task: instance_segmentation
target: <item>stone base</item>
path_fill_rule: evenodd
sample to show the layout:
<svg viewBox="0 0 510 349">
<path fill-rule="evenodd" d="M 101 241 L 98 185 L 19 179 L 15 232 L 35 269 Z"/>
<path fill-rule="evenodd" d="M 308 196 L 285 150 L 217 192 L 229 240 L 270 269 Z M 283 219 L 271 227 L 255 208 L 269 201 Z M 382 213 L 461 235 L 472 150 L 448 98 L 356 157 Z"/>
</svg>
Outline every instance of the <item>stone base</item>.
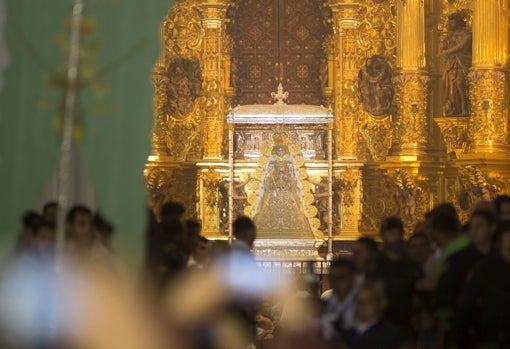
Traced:
<svg viewBox="0 0 510 349">
<path fill-rule="evenodd" d="M 253 251 L 257 260 L 265 260 L 298 261 L 323 260 L 318 253 L 318 247 L 322 245 L 323 241 L 310 239 L 259 239 L 254 242 Z"/>
</svg>

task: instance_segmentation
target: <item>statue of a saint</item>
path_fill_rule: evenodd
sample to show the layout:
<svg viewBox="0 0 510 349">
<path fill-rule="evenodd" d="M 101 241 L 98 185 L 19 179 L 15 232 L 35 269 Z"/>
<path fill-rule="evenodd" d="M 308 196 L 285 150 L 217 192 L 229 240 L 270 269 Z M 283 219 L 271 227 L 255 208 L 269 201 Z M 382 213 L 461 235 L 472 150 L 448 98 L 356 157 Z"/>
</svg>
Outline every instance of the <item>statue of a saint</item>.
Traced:
<svg viewBox="0 0 510 349">
<path fill-rule="evenodd" d="M 370 114 L 379 116 L 388 114 L 390 112 L 392 104 L 394 91 L 393 87 L 392 78 L 393 73 L 391 67 L 383 56 L 379 55 L 373 55 L 367 59 L 365 64 L 360 70 L 358 76 L 358 92 L 360 100 L 364 110 Z"/>
<path fill-rule="evenodd" d="M 269 158 L 264 173 L 258 201 L 254 208 L 254 214 L 253 218 L 256 224 L 260 236 L 271 233 L 277 233 L 280 238 L 314 237 L 308 220 L 302 196 L 302 190 L 298 176 L 298 169 L 296 164 L 286 145 L 275 145 Z"/>
<path fill-rule="evenodd" d="M 443 78 L 445 85 L 445 116 L 460 116 L 469 115 L 469 104 L 467 75 L 472 64 L 472 36 L 471 32 L 467 27 L 463 17 L 458 13 L 452 13 L 448 18 L 448 32 L 441 44 L 439 57 L 446 57 L 445 72 L 444 70 Z"/>
</svg>

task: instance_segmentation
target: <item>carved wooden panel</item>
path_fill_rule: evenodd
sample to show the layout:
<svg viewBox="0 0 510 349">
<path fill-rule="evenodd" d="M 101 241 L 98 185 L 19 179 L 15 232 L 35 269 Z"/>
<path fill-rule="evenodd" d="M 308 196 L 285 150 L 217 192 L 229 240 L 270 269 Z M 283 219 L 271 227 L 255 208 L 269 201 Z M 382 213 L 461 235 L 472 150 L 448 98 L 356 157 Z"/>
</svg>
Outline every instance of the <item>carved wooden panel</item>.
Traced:
<svg viewBox="0 0 510 349">
<path fill-rule="evenodd" d="M 289 92 L 288 104 L 311 104 L 318 105 L 324 103 L 321 90 L 321 74 L 324 75 L 324 67 L 326 63 L 325 54 L 322 44 L 329 28 L 325 23 L 321 9 L 323 1 L 319 0 L 242 0 L 237 2 L 236 8 L 231 15 L 233 21 L 229 29 L 234 45 L 232 60 L 232 85 L 237 89 L 233 104 L 263 104 L 274 103 L 269 94 L 275 90 L 281 79 L 285 90 Z"/>
</svg>

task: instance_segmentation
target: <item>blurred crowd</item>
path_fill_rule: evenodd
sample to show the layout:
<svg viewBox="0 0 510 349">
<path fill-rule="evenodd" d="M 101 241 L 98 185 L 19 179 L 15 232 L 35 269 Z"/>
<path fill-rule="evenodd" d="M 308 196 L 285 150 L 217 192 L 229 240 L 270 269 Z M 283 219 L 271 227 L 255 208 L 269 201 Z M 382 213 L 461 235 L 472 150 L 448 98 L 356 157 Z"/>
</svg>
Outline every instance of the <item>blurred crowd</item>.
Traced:
<svg viewBox="0 0 510 349">
<path fill-rule="evenodd" d="M 449 202 L 436 206 L 408 233 L 399 217 L 388 217 L 381 222 L 377 240 L 365 235 L 352 242 L 350 252 L 328 257 L 328 262 L 310 261 L 305 269 L 276 273 L 260 266 L 252 251 L 257 232 L 254 222 L 248 217 L 238 217 L 233 224 L 234 241 L 208 239 L 202 235 L 200 221 L 186 220 L 184 207 L 174 202 L 166 203 L 156 215 L 149 208 L 142 266 L 134 283 L 116 257 L 113 241 L 115 229 L 101 214 L 83 206 L 72 207 L 67 213 L 64 243 L 56 249 L 56 219 L 59 208 L 56 202 L 47 203 L 40 212 L 30 211 L 22 217 L 22 225 L 15 247 L 0 269 L 0 348 L 102 349 L 121 348 L 243 349 L 247 348 L 276 349 L 324 348 L 353 349 L 417 348 L 422 349 L 461 348 L 510 348 L 510 196 L 501 196 L 492 202 L 481 202 L 473 209 L 468 221 L 461 225 L 456 209 Z M 320 262 L 328 265 L 324 276 L 315 273 Z"/>
</svg>

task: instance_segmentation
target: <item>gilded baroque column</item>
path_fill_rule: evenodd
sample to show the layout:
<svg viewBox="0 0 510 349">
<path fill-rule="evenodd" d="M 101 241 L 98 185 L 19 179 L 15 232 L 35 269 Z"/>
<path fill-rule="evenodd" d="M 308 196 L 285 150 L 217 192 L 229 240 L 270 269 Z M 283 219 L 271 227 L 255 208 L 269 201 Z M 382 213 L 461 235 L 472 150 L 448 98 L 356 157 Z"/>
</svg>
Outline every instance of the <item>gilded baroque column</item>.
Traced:
<svg viewBox="0 0 510 349">
<path fill-rule="evenodd" d="M 334 107 L 335 123 L 334 128 L 336 142 L 335 147 L 336 157 L 339 159 L 355 159 L 357 156 L 357 122 L 356 118 L 358 107 L 358 99 L 356 87 L 356 83 L 359 69 L 357 53 L 358 27 L 358 13 L 362 2 L 354 0 L 329 0 L 328 4 L 332 10 L 334 22 L 334 44 L 335 60 L 333 70 L 333 87 L 335 92 L 334 99 L 335 100 Z"/>
<path fill-rule="evenodd" d="M 428 88 L 429 78 L 424 70 L 425 66 L 424 0 L 397 0 L 397 70 L 398 74 L 395 80 L 397 114 L 395 138 L 392 152 L 393 156 L 417 156 L 425 154 L 427 142 L 427 120 Z"/>
<path fill-rule="evenodd" d="M 223 51 L 223 47 L 226 43 L 225 34 L 225 26 L 224 24 L 226 11 L 230 3 L 228 0 L 208 0 L 203 2 L 199 5 L 202 13 L 202 23 L 205 33 L 204 38 L 203 53 L 205 96 L 203 103 L 204 123 L 204 150 L 203 155 L 204 159 L 221 159 L 225 113 L 226 109 L 225 105 L 224 62 L 222 55 Z"/>
<path fill-rule="evenodd" d="M 474 0 L 474 6 L 472 30 L 473 28 L 473 64 L 469 75 L 471 111 L 468 133 L 469 141 L 471 145 L 469 153 L 481 153 L 485 152 L 496 153 L 503 153 L 508 145 L 508 114 L 506 93 L 507 89 L 505 66 L 508 53 L 507 43 L 508 39 L 507 29 L 507 19 L 504 10 L 504 0 Z"/>
</svg>

